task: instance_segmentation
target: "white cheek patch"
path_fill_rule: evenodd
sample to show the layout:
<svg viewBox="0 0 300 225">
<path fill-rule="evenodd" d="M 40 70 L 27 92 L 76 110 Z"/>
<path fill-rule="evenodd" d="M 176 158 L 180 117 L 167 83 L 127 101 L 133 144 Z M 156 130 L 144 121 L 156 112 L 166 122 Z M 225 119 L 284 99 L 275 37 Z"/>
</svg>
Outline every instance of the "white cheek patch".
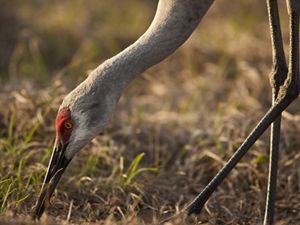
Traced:
<svg viewBox="0 0 300 225">
<path fill-rule="evenodd" d="M 66 157 L 69 159 L 73 158 L 73 156 L 85 146 L 90 140 L 92 136 L 91 132 L 88 130 L 84 129 L 76 129 L 76 131 L 72 132 L 71 139 L 70 137 L 70 142 L 67 148 L 66 153 Z"/>
<path fill-rule="evenodd" d="M 76 124 L 73 131 L 71 135 L 71 139 L 74 141 L 84 140 L 89 139 L 90 136 L 93 132 L 92 128 L 88 128 L 87 126 L 88 120 L 85 114 L 83 113 L 77 113 L 76 116 L 77 117 L 76 120 L 78 124 Z"/>
<path fill-rule="evenodd" d="M 74 127 L 70 137 L 70 142 L 66 152 L 67 157 L 71 158 L 84 146 L 90 141 L 98 134 L 103 131 L 103 130 L 109 121 L 112 115 L 117 102 L 117 97 L 108 95 L 104 98 L 105 103 L 103 107 L 105 106 L 105 111 L 101 113 L 101 117 L 97 118 L 93 125 L 88 125 L 91 124 L 90 120 L 88 113 L 79 112 L 73 113 Z"/>
<path fill-rule="evenodd" d="M 87 125 L 87 120 L 86 116 L 82 113 L 78 113 L 75 115 L 73 115 L 75 123 L 75 125 L 72 132 L 69 140 L 69 144 L 66 151 L 66 157 L 70 159 L 71 158 L 86 144 L 87 144 L 92 134 L 92 130 L 87 128 L 86 123 Z"/>
<path fill-rule="evenodd" d="M 88 119 L 86 114 L 82 113 L 75 113 L 77 114 L 73 114 L 75 125 L 71 134 L 69 141 L 69 145 L 66 151 L 66 157 L 70 159 L 71 158 L 79 151 L 99 133 L 99 128 L 101 129 L 104 125 L 105 124 L 101 124 L 101 128 L 98 126 L 92 127 L 88 127 Z"/>
</svg>

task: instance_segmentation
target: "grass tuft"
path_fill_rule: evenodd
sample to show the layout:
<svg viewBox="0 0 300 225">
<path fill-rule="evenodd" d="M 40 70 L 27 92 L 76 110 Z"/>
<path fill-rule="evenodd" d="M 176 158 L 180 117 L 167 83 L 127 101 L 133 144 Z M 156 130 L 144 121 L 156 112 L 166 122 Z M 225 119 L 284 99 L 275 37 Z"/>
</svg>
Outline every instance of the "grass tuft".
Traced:
<svg viewBox="0 0 300 225">
<path fill-rule="evenodd" d="M 151 167 L 147 168 L 138 168 L 138 166 L 140 163 L 145 154 L 146 153 L 140 153 L 134 158 L 126 172 L 127 173 L 122 173 L 122 169 L 121 172 L 122 174 L 120 178 L 120 186 L 124 189 L 126 190 L 131 184 L 132 186 L 133 179 L 138 175 L 143 172 L 149 171 L 154 172 L 158 171 L 158 168 Z M 123 158 L 121 158 L 120 163 L 120 168 L 124 168 L 123 163 L 124 162 Z"/>
</svg>

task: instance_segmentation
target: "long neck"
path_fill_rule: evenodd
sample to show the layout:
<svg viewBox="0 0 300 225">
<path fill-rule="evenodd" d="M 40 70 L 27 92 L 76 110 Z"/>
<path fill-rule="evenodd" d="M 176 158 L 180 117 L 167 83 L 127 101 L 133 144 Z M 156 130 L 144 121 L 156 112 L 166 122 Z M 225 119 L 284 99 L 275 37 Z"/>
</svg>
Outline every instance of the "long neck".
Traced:
<svg viewBox="0 0 300 225">
<path fill-rule="evenodd" d="M 164 59 L 171 54 L 181 45 L 187 40 L 202 18 L 203 17 L 214 0 L 160 0 L 157 9 L 155 16 L 149 28 L 136 42 L 115 56 L 107 60 L 93 71 L 90 77 L 95 82 L 104 82 L 113 89 L 122 91 L 136 76 L 140 74 L 148 68 L 156 64 Z"/>
</svg>

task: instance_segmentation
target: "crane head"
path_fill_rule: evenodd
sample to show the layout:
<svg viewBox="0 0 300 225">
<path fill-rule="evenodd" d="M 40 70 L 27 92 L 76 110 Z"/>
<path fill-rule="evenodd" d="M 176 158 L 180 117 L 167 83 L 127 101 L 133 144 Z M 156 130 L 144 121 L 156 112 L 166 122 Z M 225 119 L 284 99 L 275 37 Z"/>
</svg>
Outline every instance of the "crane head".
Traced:
<svg viewBox="0 0 300 225">
<path fill-rule="evenodd" d="M 42 187 L 35 209 L 33 217 L 35 219 L 39 219 L 42 215 L 44 211 L 48 206 L 52 195 L 62 175 L 75 154 L 78 152 L 98 134 L 101 133 L 108 122 L 113 112 L 118 100 L 119 96 L 103 87 L 96 89 L 87 82 L 85 82 L 67 95 L 61 105 L 56 118 L 56 138 L 52 154 L 44 181 Z"/>
</svg>

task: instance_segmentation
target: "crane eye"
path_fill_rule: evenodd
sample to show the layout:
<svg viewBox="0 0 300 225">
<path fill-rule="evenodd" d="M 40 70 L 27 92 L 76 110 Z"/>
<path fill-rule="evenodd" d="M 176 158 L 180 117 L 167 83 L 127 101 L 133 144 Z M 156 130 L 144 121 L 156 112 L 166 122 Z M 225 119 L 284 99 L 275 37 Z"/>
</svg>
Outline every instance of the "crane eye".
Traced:
<svg viewBox="0 0 300 225">
<path fill-rule="evenodd" d="M 66 122 L 65 124 L 64 122 L 64 127 L 67 129 L 71 129 L 73 126 L 74 125 L 70 122 Z"/>
</svg>

